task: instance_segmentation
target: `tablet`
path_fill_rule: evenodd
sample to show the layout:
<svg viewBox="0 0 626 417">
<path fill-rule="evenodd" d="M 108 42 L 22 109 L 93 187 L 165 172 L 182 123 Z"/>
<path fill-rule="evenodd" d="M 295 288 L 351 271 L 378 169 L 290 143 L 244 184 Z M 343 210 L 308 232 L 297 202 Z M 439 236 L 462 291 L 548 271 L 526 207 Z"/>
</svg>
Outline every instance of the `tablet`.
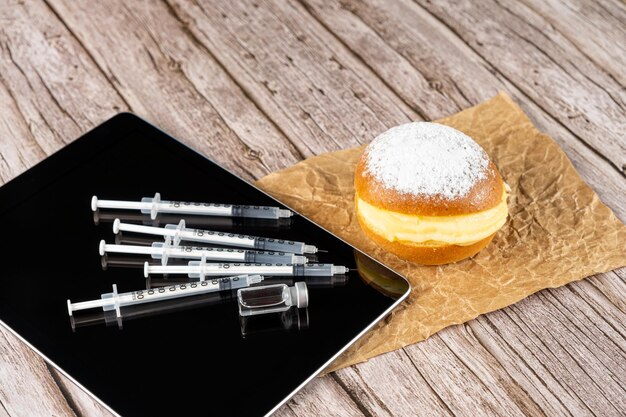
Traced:
<svg viewBox="0 0 626 417">
<path fill-rule="evenodd" d="M 0 188 L 0 225 L 4 237 L 0 299 L 0 321 L 60 371 L 113 412 L 125 416 L 219 415 L 230 416 L 263 416 L 274 411 L 403 300 L 410 291 L 408 281 L 296 212 L 293 217 L 279 220 L 183 216 L 188 226 L 229 234 L 241 234 L 308 243 L 321 249 L 308 261 L 346 266 L 349 272 L 331 277 L 306 277 L 268 276 L 262 285 L 307 282 L 309 306 L 253 317 L 240 317 L 236 291 L 226 291 L 121 308 L 120 313 L 95 309 L 69 317 L 67 303 L 98 299 L 116 284 L 119 292 L 154 289 L 194 282 L 184 275 L 144 275 L 144 262 L 159 265 L 161 261 L 150 256 L 99 254 L 100 242 L 145 246 L 164 238 L 140 234 L 113 234 L 113 221 L 118 218 L 125 223 L 159 227 L 180 222 L 177 214 L 159 214 L 154 218 L 139 211 L 91 210 L 91 197 L 133 201 L 160 193 L 164 199 L 259 206 L 286 206 L 133 114 L 122 113 L 109 120 Z"/>
</svg>

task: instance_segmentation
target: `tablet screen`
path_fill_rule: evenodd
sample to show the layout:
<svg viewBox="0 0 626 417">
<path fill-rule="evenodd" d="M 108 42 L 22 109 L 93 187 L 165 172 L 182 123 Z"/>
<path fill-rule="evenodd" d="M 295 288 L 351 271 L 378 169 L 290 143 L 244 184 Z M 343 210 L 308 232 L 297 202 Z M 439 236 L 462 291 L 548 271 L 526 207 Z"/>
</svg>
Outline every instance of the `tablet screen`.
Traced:
<svg viewBox="0 0 626 417">
<path fill-rule="evenodd" d="M 46 358 L 117 413 L 127 416 L 216 415 L 265 415 L 276 408 L 409 293 L 407 281 L 299 215 L 277 221 L 220 217 L 185 217 L 188 226 L 221 232 L 306 242 L 321 249 L 309 261 L 347 266 L 348 273 L 329 277 L 268 276 L 263 284 L 307 282 L 309 307 L 255 317 L 241 318 L 235 290 L 121 308 L 120 315 L 95 309 L 68 316 L 67 301 L 97 300 L 116 283 L 119 293 L 160 288 L 192 282 L 184 275 L 143 275 L 144 262 L 160 265 L 161 261 L 145 255 L 99 255 L 99 241 L 147 247 L 163 237 L 124 233 L 114 235 L 112 227 L 115 217 L 126 223 L 162 227 L 182 219 L 175 214 L 158 214 L 155 220 L 139 211 L 90 210 L 92 195 L 109 199 L 137 201 L 158 191 L 164 199 L 264 206 L 284 206 L 246 182 L 133 115 L 121 113 L 9 183 L 0 188 L 0 222 L 4 235 L 0 319 Z"/>
</svg>

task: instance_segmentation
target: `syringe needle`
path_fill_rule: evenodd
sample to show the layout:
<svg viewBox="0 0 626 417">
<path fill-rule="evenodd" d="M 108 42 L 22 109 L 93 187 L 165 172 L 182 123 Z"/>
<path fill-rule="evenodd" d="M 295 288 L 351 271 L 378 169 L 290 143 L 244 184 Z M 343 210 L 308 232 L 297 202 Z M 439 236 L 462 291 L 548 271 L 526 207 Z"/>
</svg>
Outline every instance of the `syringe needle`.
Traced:
<svg viewBox="0 0 626 417">
<path fill-rule="evenodd" d="M 231 217 L 239 217 L 263 219 L 271 219 L 288 218 L 294 216 L 291 210 L 270 206 L 238 205 L 228 204 L 206 203 L 173 201 L 161 200 L 159 192 L 153 197 L 144 197 L 140 202 L 132 201 L 108 200 L 99 200 L 96 195 L 92 197 L 91 205 L 92 211 L 104 209 L 139 210 L 145 214 L 150 214 L 151 218 L 155 219 L 158 213 L 173 213 L 191 215 L 220 216 Z"/>
</svg>

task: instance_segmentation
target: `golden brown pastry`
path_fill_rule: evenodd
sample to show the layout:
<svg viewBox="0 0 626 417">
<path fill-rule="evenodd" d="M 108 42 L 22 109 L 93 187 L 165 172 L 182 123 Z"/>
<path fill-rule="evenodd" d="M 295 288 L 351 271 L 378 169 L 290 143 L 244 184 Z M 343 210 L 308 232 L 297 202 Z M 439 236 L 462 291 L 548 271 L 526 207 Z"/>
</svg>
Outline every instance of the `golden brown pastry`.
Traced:
<svg viewBox="0 0 626 417">
<path fill-rule="evenodd" d="M 506 221 L 508 215 L 507 200 L 507 187 L 495 166 L 481 147 L 468 136 L 448 126 L 426 122 L 415 122 L 394 127 L 378 136 L 364 151 L 355 171 L 356 209 L 358 219 L 364 232 L 381 247 L 405 259 L 422 264 L 433 265 L 455 262 L 474 255 L 487 245 Z"/>
</svg>

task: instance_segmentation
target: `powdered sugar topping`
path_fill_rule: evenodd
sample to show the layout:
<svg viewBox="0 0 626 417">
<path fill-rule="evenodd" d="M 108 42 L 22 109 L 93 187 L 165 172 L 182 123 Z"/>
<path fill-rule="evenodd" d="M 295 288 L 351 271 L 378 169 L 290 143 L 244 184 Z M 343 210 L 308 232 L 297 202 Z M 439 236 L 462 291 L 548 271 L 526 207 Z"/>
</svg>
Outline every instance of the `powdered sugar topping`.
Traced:
<svg viewBox="0 0 626 417">
<path fill-rule="evenodd" d="M 489 164 L 489 158 L 482 148 L 468 136 L 453 128 L 436 123 L 424 122 L 413 122 L 394 127 L 379 135 L 368 147 L 366 153 L 366 171 L 386 187 L 404 194 L 435 196 L 450 200 L 466 196 L 475 184 L 486 177 L 486 169 Z"/>
</svg>

